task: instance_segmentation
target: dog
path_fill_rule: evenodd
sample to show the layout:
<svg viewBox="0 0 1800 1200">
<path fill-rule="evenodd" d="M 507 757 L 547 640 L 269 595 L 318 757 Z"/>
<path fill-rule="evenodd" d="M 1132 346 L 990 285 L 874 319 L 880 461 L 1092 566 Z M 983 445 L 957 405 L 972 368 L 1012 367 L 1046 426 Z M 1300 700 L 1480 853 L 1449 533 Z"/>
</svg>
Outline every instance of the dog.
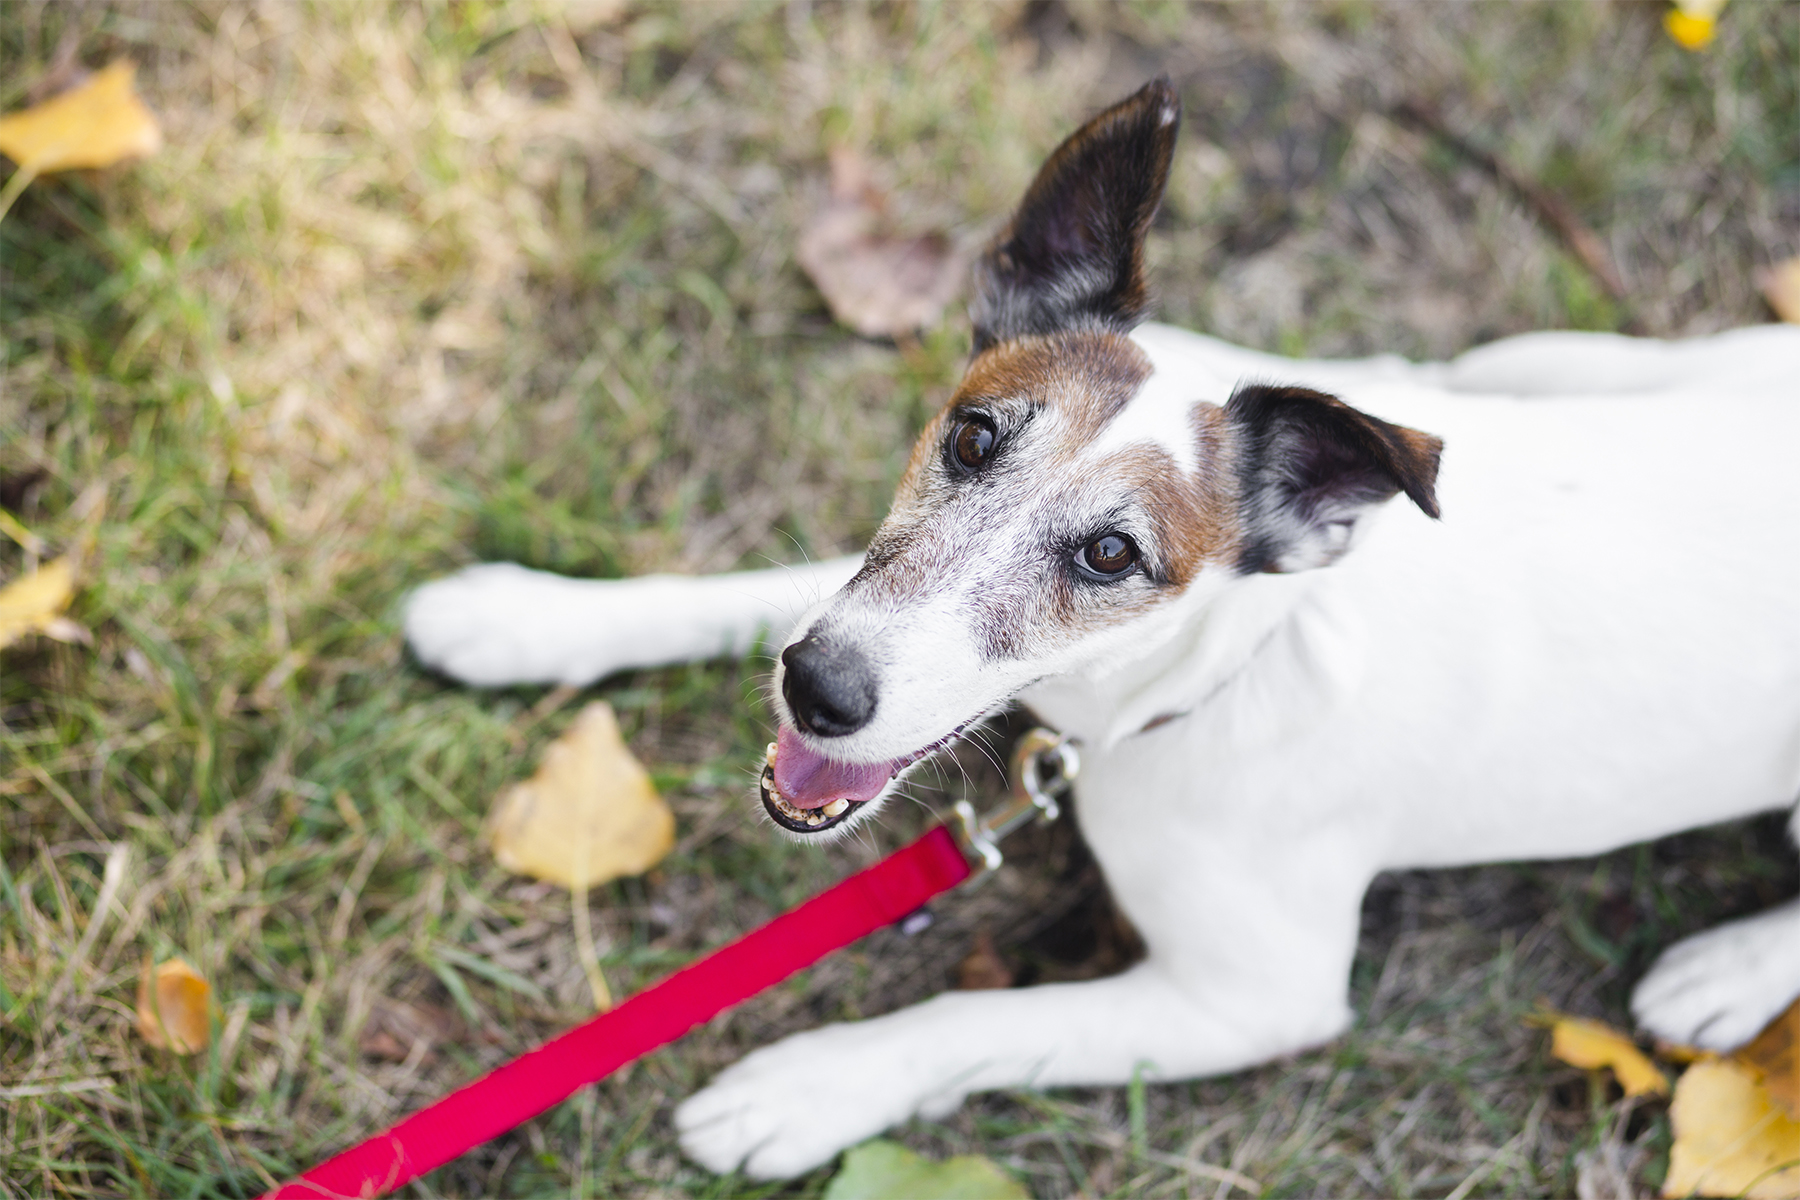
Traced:
<svg viewBox="0 0 1800 1200">
<path fill-rule="evenodd" d="M 777 738 L 761 801 L 775 824 L 806 840 L 866 822 L 909 769 L 1014 699 L 1078 742 L 1084 764 L 1073 802 L 1085 837 L 1149 955 L 1126 973 L 1089 982 L 946 994 L 898 1013 L 802 1033 L 748 1055 L 678 1107 L 684 1151 L 712 1170 L 791 1176 L 914 1114 L 945 1115 L 974 1091 L 1218 1075 L 1331 1040 L 1353 1020 L 1346 998 L 1364 891 L 1381 870 L 1590 855 L 1676 831 L 1796 804 L 1800 771 L 1800 329 L 1762 326 L 1679 343 L 1573 333 L 1525 334 L 1438 364 L 1291 361 L 1145 322 L 1144 239 L 1165 187 L 1181 117 L 1174 87 L 1160 79 L 1091 120 L 1052 154 L 974 271 L 973 356 L 959 388 L 919 438 L 890 513 L 862 557 L 714 577 L 580 582 L 504 564 L 478 565 L 416 591 L 404 611 L 405 634 L 419 661 L 470 684 L 589 683 L 617 669 L 748 652 L 765 630 L 780 638 Z M 1634 990 L 1633 1011 L 1643 1029 L 1680 1043 L 1725 1050 L 1750 1038 L 1800 991 L 1800 900 L 1676 943 Z"/>
</svg>

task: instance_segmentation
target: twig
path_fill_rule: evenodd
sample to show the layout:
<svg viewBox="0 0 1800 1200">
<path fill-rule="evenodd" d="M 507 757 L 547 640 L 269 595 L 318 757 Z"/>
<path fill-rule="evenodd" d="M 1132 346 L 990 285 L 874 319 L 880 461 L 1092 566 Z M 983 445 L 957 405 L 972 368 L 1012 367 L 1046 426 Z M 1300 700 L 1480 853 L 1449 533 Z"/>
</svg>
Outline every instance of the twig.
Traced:
<svg viewBox="0 0 1800 1200">
<path fill-rule="evenodd" d="M 588 888 L 585 882 L 579 882 L 571 888 L 572 910 L 577 956 L 590 985 L 596 1012 L 607 1012 L 613 1007 L 613 999 L 601 968 L 593 935 L 588 905 Z"/>
<path fill-rule="evenodd" d="M 596 1012 L 607 1012 L 613 1007 L 613 999 L 601 968 L 593 936 L 588 905 L 588 862 L 589 840 L 583 835 L 577 848 L 574 879 L 570 889 L 572 914 L 577 956 L 590 985 Z"/>
<path fill-rule="evenodd" d="M 1521 198 L 1543 224 L 1548 225 L 1614 302 L 1626 308 L 1626 327 L 1636 326 L 1636 320 L 1629 312 L 1629 296 L 1605 242 L 1577 216 L 1564 200 L 1535 181 L 1518 172 L 1492 152 L 1480 147 L 1449 126 L 1438 109 L 1424 101 L 1410 97 L 1397 104 L 1391 114 L 1397 121 L 1432 134 L 1463 157 L 1478 166 Z"/>
<path fill-rule="evenodd" d="M 37 168 L 33 165 L 19 165 L 0 193 L 0 220 L 4 217 L 18 197 L 37 176 Z"/>
</svg>

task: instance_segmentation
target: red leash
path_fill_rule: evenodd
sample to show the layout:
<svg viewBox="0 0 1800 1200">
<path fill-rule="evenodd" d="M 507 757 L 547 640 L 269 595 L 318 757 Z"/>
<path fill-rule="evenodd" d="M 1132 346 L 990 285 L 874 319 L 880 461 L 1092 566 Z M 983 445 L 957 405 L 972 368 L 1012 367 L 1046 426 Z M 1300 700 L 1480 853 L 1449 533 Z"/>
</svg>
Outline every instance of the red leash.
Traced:
<svg viewBox="0 0 1800 1200">
<path fill-rule="evenodd" d="M 840 948 L 921 908 L 927 901 L 972 877 L 971 857 L 986 871 L 1001 865 L 998 839 L 1031 820 L 1057 816 L 1055 795 L 1074 778 L 1080 763 L 1068 741 L 1040 728 L 1025 735 L 1014 750 L 1012 799 L 998 811 L 979 819 L 966 800 L 956 803 L 962 841 L 942 824 L 894 854 L 598 1016 L 493 1071 L 265 1195 L 264 1200 L 313 1200 L 320 1197 L 372 1198 L 397 1188 L 558 1104 L 576 1092 Z"/>
<path fill-rule="evenodd" d="M 911 913 L 972 875 L 971 866 L 949 830 L 939 825 L 907 847 L 589 1021 L 514 1060 L 266 1195 L 271 1198 L 376 1197 L 400 1186 L 560 1103 L 577 1091 L 844 946 Z"/>
</svg>

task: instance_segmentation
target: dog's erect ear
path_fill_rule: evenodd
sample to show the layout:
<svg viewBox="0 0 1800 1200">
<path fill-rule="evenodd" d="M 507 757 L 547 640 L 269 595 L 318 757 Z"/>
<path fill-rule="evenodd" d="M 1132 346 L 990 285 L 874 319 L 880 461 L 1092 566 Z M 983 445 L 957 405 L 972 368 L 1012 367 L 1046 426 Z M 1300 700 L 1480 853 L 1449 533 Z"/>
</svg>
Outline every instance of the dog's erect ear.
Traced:
<svg viewBox="0 0 1800 1200">
<path fill-rule="evenodd" d="M 1224 409 L 1234 435 L 1245 538 L 1238 564 L 1240 572 L 1296 571 L 1329 564 L 1347 549 L 1357 520 L 1371 507 L 1403 492 L 1431 518 L 1439 515 L 1434 489 L 1442 443 L 1438 438 L 1371 417 L 1326 394 L 1299 387 L 1241 385 Z"/>
<path fill-rule="evenodd" d="M 973 316 L 976 354 L 1003 339 L 1083 327 L 1127 331 L 1142 319 L 1147 303 L 1143 266 L 1143 242 L 1167 183 L 1180 119 L 1180 102 L 1173 84 L 1164 76 L 1097 116 L 1064 142 L 1041 168 L 1013 218 L 976 265 Z"/>
</svg>

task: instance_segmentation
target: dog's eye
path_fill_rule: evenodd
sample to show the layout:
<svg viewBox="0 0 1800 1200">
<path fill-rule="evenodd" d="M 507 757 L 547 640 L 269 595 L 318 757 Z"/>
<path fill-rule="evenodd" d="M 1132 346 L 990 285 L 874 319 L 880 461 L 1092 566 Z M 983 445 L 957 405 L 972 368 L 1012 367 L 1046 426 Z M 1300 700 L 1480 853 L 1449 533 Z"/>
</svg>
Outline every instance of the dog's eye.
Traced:
<svg viewBox="0 0 1800 1200">
<path fill-rule="evenodd" d="M 951 433 L 951 449 L 956 460 L 964 469 L 972 471 L 981 468 L 991 455 L 997 438 L 995 427 L 984 418 L 971 416 L 958 421 Z"/>
<path fill-rule="evenodd" d="M 1111 532 L 1094 539 L 1076 554 L 1076 563 L 1090 576 L 1108 580 L 1122 577 L 1138 563 L 1138 549 L 1129 537 L 1121 533 Z"/>
</svg>

